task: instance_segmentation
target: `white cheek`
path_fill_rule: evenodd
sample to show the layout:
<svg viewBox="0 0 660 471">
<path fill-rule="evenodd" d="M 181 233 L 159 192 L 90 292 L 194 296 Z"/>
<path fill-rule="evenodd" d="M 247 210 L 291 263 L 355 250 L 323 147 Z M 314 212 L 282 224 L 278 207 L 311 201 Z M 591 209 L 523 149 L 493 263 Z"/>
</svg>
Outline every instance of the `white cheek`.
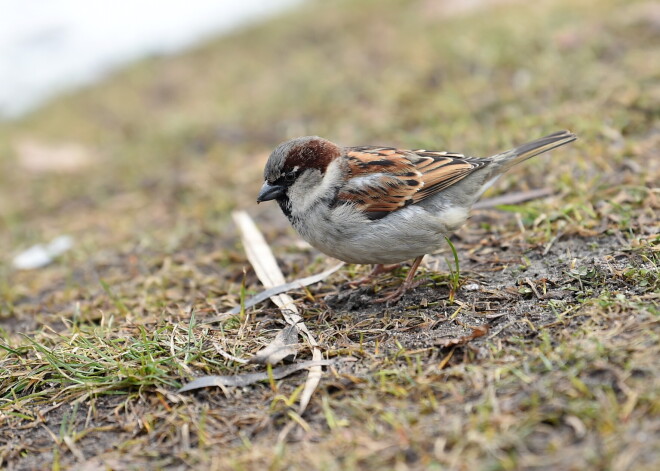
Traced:
<svg viewBox="0 0 660 471">
<path fill-rule="evenodd" d="M 316 171 L 316 176 L 312 173 L 306 175 L 302 175 L 296 183 L 291 187 L 290 198 L 295 202 L 293 210 L 298 213 L 303 213 L 319 199 L 331 194 L 336 184 L 341 178 L 340 168 L 335 160 L 327 167 L 325 175 L 321 178 L 320 172 Z"/>
</svg>

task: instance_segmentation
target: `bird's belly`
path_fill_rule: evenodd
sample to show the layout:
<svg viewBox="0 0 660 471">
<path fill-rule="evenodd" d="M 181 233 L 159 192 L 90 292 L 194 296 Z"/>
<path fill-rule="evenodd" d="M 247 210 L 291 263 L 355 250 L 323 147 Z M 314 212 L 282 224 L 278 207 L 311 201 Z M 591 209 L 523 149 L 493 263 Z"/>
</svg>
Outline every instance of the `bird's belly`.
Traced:
<svg viewBox="0 0 660 471">
<path fill-rule="evenodd" d="M 433 241 L 413 244 L 393 243 L 387 240 L 366 241 L 353 239 L 348 240 L 338 238 L 332 244 L 322 240 L 317 243 L 309 242 L 316 248 L 327 255 L 349 263 L 364 264 L 393 264 L 411 260 L 421 255 L 433 252 L 441 248 L 445 241 L 444 237 L 438 234 Z"/>
<path fill-rule="evenodd" d="M 468 212 L 453 211 L 448 214 L 433 215 L 421 208 L 409 207 L 372 222 L 360 214 L 341 212 L 329 212 L 323 215 L 299 220 L 294 226 L 301 236 L 313 246 L 325 254 L 349 263 L 370 264 L 386 264 L 403 262 L 438 250 L 446 243 L 445 238 L 465 221 Z"/>
</svg>

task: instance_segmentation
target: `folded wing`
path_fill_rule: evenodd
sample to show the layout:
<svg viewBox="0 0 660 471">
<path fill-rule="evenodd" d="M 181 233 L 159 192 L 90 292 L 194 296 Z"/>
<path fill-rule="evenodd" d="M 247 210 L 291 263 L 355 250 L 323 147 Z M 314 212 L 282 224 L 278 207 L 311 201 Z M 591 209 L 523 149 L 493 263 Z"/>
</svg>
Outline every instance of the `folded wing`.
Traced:
<svg viewBox="0 0 660 471">
<path fill-rule="evenodd" d="M 392 212 L 411 204 L 417 203 L 448 188 L 478 169 L 488 165 L 489 160 L 466 157 L 461 154 L 420 150 L 402 150 L 384 147 L 355 147 L 347 149 L 347 159 L 349 170 L 349 178 L 337 196 L 338 203 L 351 202 L 366 213 L 370 219 L 379 219 Z"/>
</svg>

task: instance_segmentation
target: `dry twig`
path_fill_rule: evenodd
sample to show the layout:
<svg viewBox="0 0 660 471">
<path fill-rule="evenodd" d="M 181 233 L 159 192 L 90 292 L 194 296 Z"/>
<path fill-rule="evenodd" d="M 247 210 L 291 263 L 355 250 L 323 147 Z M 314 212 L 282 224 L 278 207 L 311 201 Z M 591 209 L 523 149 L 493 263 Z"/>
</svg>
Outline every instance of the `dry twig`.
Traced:
<svg viewBox="0 0 660 471">
<path fill-rule="evenodd" d="M 262 284 L 268 289 L 285 283 L 284 277 L 268 245 L 260 232 L 248 214 L 242 211 L 237 211 L 232 214 L 234 220 L 241 232 L 244 247 L 248 258 Z M 312 360 L 316 363 L 309 367 L 309 373 L 301 397 L 298 411 L 301 415 L 308 405 L 313 393 L 318 385 L 322 374 L 322 369 L 319 363 L 322 359 L 321 351 L 315 339 L 302 320 L 292 298 L 286 294 L 272 295 L 271 300 L 279 307 L 284 318 L 287 323 L 296 327 L 297 331 L 305 335 L 312 349 Z"/>
</svg>

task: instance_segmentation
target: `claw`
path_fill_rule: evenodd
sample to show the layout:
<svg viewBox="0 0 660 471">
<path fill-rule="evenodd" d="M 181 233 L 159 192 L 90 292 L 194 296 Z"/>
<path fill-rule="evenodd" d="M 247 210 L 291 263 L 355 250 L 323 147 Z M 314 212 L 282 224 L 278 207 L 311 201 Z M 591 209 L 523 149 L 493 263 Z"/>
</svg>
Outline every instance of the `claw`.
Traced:
<svg viewBox="0 0 660 471">
<path fill-rule="evenodd" d="M 410 289 L 419 285 L 419 283 L 413 281 L 416 272 L 424 256 L 422 255 L 415 259 L 408 273 L 406 278 L 400 287 L 390 294 L 377 299 L 373 302 L 380 303 L 386 303 L 386 305 L 394 304 L 399 301 L 404 294 Z"/>
<path fill-rule="evenodd" d="M 391 272 L 399 266 L 398 264 L 390 265 L 387 266 L 383 264 L 375 264 L 371 272 L 367 275 L 357 280 L 352 281 L 348 283 L 348 286 L 352 288 L 356 288 L 363 285 L 370 284 L 376 276 L 385 273 Z"/>
</svg>

